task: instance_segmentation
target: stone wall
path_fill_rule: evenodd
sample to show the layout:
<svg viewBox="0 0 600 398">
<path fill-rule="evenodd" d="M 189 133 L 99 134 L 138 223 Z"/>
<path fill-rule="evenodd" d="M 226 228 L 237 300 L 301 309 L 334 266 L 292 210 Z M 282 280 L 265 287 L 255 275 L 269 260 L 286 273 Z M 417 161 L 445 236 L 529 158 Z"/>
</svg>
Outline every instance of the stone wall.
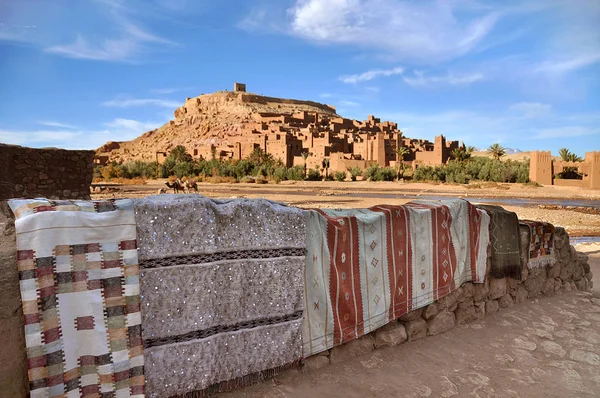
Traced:
<svg viewBox="0 0 600 398">
<path fill-rule="evenodd" d="M 530 270 L 525 266 L 520 280 L 508 278 L 498 279 L 487 278 L 484 284 L 466 283 L 460 288 L 427 307 L 408 313 L 392 323 L 365 336 L 306 359 L 303 367 L 308 371 L 364 354 L 381 346 L 391 346 L 443 333 L 459 325 L 467 323 L 540 296 L 548 296 L 577 289 L 587 291 L 592 289 L 592 276 L 586 255 L 578 252 L 569 243 L 569 236 L 563 228 L 557 228 L 555 237 L 556 265 Z M 0 395 L 10 397 L 26 397 L 28 389 L 27 365 L 20 291 L 16 255 L 16 240 L 13 215 L 5 202 L 0 201 L 0 335 L 4 338 L 0 354 Z M 522 246 L 526 247 L 529 240 L 527 227 L 521 227 Z M 522 251 L 522 262 L 526 262 L 526 252 Z"/>
<path fill-rule="evenodd" d="M 0 201 L 0 336 L 2 336 L 2 349 L 0 349 L 0 395 L 8 397 L 27 397 L 28 385 L 27 367 L 23 321 L 23 315 L 19 285 L 19 276 L 17 268 L 16 247 L 16 239 L 13 215 L 6 202 Z"/>
<path fill-rule="evenodd" d="M 75 151 L 51 148 L 43 149 L 36 149 L 10 145 L 0 144 L 0 200 L 14 198 L 26 198 L 45 197 L 51 199 L 90 199 L 90 186 L 93 176 L 93 163 L 94 151 Z"/>
<path fill-rule="evenodd" d="M 427 307 L 410 312 L 397 321 L 358 339 L 306 359 L 304 366 L 307 370 L 313 370 L 344 361 L 355 356 L 363 355 L 381 346 L 396 346 L 403 343 L 447 332 L 456 326 L 468 323 L 499 311 L 541 296 L 549 296 L 575 290 L 590 291 L 593 284 L 587 255 L 578 252 L 569 243 L 569 236 L 563 228 L 557 228 L 555 238 L 556 257 L 557 263 L 553 266 L 529 270 L 524 266 L 521 280 L 509 278 L 497 279 L 487 278 L 484 284 L 465 283 L 460 288 Z M 521 227 L 522 246 L 526 247 L 529 239 L 527 227 Z M 526 255 L 523 250 L 522 260 L 526 261 Z"/>
</svg>

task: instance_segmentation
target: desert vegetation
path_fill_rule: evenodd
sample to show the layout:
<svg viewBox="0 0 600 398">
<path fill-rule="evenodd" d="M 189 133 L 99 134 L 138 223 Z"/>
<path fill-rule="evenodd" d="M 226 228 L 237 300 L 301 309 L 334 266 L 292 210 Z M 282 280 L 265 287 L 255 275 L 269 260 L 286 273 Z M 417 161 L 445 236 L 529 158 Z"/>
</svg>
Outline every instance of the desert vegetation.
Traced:
<svg viewBox="0 0 600 398">
<path fill-rule="evenodd" d="M 376 181 L 392 181 L 408 178 L 418 181 L 427 181 L 465 184 L 472 181 L 513 182 L 524 183 L 529 181 L 529 161 L 505 161 L 483 157 L 471 157 L 472 148 L 460 148 L 453 154 L 455 159 L 442 166 L 420 166 L 413 172 L 409 166 L 402 164 L 396 167 L 382 167 L 375 164 L 363 170 L 357 167 L 343 171 L 329 172 L 330 164 L 328 159 L 323 159 L 319 168 L 307 169 L 305 164 L 292 167 L 285 167 L 282 162 L 258 148 L 246 158 L 241 160 L 201 159 L 193 159 L 184 146 L 177 146 L 169 154 L 161 166 L 153 162 L 133 161 L 122 164 L 110 163 L 105 166 L 96 168 L 95 173 L 96 180 L 119 182 L 124 181 L 133 181 L 140 182 L 146 179 L 161 178 L 193 178 L 199 181 L 218 183 L 235 182 L 253 183 L 279 182 L 287 180 L 305 180 L 314 181 L 327 180 L 344 181 L 348 180 L 355 181 L 361 176 L 363 180 Z"/>
</svg>

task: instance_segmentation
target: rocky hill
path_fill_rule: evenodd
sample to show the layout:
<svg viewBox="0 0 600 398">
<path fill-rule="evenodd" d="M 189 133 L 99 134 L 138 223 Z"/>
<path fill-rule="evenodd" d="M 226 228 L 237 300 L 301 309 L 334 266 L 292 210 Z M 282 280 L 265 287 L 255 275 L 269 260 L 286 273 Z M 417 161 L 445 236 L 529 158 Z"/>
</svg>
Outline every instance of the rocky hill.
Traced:
<svg viewBox="0 0 600 398">
<path fill-rule="evenodd" d="M 110 161 L 123 162 L 133 160 L 154 160 L 157 150 L 166 152 L 178 145 L 183 145 L 189 148 L 200 145 L 216 144 L 218 145 L 230 143 L 234 137 L 249 133 L 250 127 L 257 122 L 257 118 L 260 114 L 287 115 L 304 111 L 328 115 L 332 117 L 337 116 L 335 108 L 331 106 L 309 101 L 276 98 L 263 96 L 244 92 L 233 92 L 225 91 L 188 98 L 182 106 L 175 110 L 174 119 L 159 128 L 145 133 L 134 140 L 123 142 L 109 142 L 97 149 L 96 154 Z"/>
</svg>

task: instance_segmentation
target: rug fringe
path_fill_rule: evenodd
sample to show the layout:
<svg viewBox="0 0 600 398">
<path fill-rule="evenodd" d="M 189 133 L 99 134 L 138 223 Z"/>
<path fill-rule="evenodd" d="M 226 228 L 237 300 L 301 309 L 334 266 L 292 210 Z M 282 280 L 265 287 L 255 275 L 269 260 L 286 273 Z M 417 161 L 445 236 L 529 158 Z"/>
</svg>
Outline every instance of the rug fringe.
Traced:
<svg viewBox="0 0 600 398">
<path fill-rule="evenodd" d="M 258 372 L 238 378 L 221 382 L 210 386 L 203 390 L 192 391 L 171 397 L 172 398 L 204 398 L 212 396 L 217 393 L 221 393 L 249 386 L 274 377 L 283 372 L 300 366 L 304 361 L 301 359 L 288 364 L 283 365 L 273 368 Z"/>
<path fill-rule="evenodd" d="M 529 260 L 528 263 L 528 268 L 531 269 L 539 268 L 556 264 L 556 259 L 553 257 L 544 257 L 540 258 L 534 258 Z"/>
</svg>

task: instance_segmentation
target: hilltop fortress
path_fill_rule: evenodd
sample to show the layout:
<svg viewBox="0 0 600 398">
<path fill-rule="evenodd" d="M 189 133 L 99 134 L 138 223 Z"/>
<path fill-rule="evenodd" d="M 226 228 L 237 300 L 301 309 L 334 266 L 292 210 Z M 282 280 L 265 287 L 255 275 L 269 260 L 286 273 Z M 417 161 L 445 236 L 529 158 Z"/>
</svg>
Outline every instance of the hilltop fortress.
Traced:
<svg viewBox="0 0 600 398">
<path fill-rule="evenodd" d="M 335 107 L 314 102 L 269 97 L 248 93 L 244 84 L 235 83 L 234 91 L 224 91 L 186 99 L 185 103 L 174 112 L 175 119 L 160 127 L 128 142 L 109 142 L 97 150 L 96 164 L 105 164 L 110 161 L 123 162 L 133 160 L 155 161 L 162 163 L 171 149 L 178 145 L 184 145 L 195 159 L 243 159 L 259 148 L 279 159 L 288 167 L 304 164 L 307 153 L 306 165 L 310 168 L 320 165 L 324 158 L 329 158 L 331 170 L 344 171 L 351 167 L 365 168 L 375 163 L 382 167 L 398 165 L 397 148 L 404 147 L 409 151 L 402 160 L 410 166 L 444 164 L 451 156 L 452 150 L 459 147 L 458 141 L 448 141 L 441 135 L 435 138 L 434 142 L 404 137 L 396 123 L 369 116 L 367 120 L 361 121 L 344 118 L 337 114 Z"/>
</svg>

